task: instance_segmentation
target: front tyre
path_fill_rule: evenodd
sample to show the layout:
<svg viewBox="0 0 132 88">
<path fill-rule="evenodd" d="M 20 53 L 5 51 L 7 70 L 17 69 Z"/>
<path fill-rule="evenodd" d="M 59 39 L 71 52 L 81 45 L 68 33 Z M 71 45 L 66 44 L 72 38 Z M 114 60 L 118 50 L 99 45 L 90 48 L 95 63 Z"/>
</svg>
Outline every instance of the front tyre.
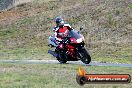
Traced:
<svg viewBox="0 0 132 88">
<path fill-rule="evenodd" d="M 83 63 L 88 64 L 91 62 L 91 58 L 89 54 L 85 48 L 83 48 L 79 50 L 78 53 L 80 58 Z"/>
</svg>

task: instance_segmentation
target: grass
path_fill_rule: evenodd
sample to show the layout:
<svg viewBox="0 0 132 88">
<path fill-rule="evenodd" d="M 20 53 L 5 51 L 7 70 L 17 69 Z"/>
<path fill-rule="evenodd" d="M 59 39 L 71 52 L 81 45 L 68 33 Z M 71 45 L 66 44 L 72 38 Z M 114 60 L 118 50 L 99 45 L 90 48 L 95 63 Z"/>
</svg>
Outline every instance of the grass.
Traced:
<svg viewBox="0 0 132 88">
<path fill-rule="evenodd" d="M 14 88 L 54 88 L 52 87 L 57 88 L 82 88 L 76 82 L 76 77 L 77 71 L 79 66 L 78 65 L 64 64 L 51 64 L 53 65 L 47 64 L 11 64 L 6 64 L 0 63 L 0 87 L 3 88 L 9 88 L 7 87 Z M 85 70 L 86 68 L 87 73 L 92 74 L 128 74 L 132 75 L 132 68 L 122 67 L 105 67 L 87 66 L 82 66 Z M 90 88 L 103 88 L 101 87 L 106 88 L 128 88 L 132 87 L 132 86 L 131 82 L 130 84 L 110 84 L 106 85 L 102 84 L 98 85 L 94 84 L 86 85 L 82 86 L 85 88 L 89 87 Z"/>
<path fill-rule="evenodd" d="M 51 56 L 47 54 L 49 47 L 47 46 L 48 44 L 47 45 L 47 40 L 45 39 L 35 38 L 37 37 L 32 36 L 29 34 L 29 30 L 21 29 L 14 28 L 10 29 L 11 28 L 7 29 L 9 28 L 5 29 L 1 29 L 0 32 L 0 59 L 20 59 L 18 60 L 23 59 L 47 59 L 51 58 Z"/>
<path fill-rule="evenodd" d="M 36 3 L 41 3 L 39 4 L 51 1 L 57 1 L 55 0 L 34 0 L 31 2 Z"/>
<path fill-rule="evenodd" d="M 132 63 L 132 56 L 131 37 L 129 37 L 131 33 L 131 28 L 127 29 L 127 25 L 131 25 L 131 11 L 132 5 L 130 2 L 127 6 L 127 0 L 123 0 L 119 1 L 115 0 L 96 0 L 99 2 L 95 2 L 92 0 L 65 0 L 67 1 L 59 0 L 33 0 L 33 2 L 31 3 L 21 5 L 9 11 L 0 13 L 1 17 L 8 20 L 0 21 L 0 60 L 5 59 L 19 60 L 28 59 L 55 59 L 51 55 L 47 54 L 48 49 L 51 49 L 47 45 L 47 39 L 50 34 L 51 30 L 50 30 L 53 25 L 54 27 L 53 18 L 59 15 L 63 16 L 75 29 L 83 26 L 86 31 L 85 37 L 87 41 L 85 42 L 90 45 L 87 48 L 91 50 L 89 51 L 93 61 L 107 62 L 122 63 Z M 79 65 L 65 64 L 10 64 L 0 63 L 0 88 L 83 88 L 80 86 L 76 83 L 76 76 Z M 128 74 L 132 75 L 132 68 L 124 67 L 114 67 L 112 66 L 108 67 L 86 66 L 82 66 L 88 73 L 97 74 Z M 102 84 L 98 85 L 94 84 L 84 85 L 84 88 L 132 88 L 132 83 L 129 84 Z M 15 12 L 17 15 L 12 14 Z M 102 45 L 102 41 L 105 42 Z M 96 44 L 92 44 L 93 41 Z M 120 42 L 117 45 L 116 42 Z"/>
<path fill-rule="evenodd" d="M 131 9 L 132 9 L 132 3 L 129 3 L 128 7 Z"/>
<path fill-rule="evenodd" d="M 99 50 L 92 54 L 93 60 L 95 60 L 101 62 L 106 62 L 121 63 L 127 63 L 131 64 L 132 62 L 131 57 L 132 59 L 132 47 L 125 47 L 127 48 L 123 48 L 116 50 L 115 51 L 110 49 L 111 50 L 100 50 L 99 52 Z"/>
<path fill-rule="evenodd" d="M 49 48 L 47 45 L 47 40 L 50 34 L 52 26 L 54 26 L 53 20 L 56 16 L 61 15 L 69 23 L 76 29 L 82 26 L 86 29 L 85 39 L 89 41 L 86 41 L 87 46 L 89 44 L 91 47 L 87 47 L 88 49 L 90 48 L 90 52 L 92 59 L 92 60 L 96 60 L 102 62 L 113 62 L 128 63 L 132 63 L 131 57 L 132 58 L 131 52 L 132 54 L 132 49 L 131 44 L 127 44 L 132 42 L 131 41 L 131 37 L 129 37 L 131 33 L 131 29 L 127 30 L 125 27 L 126 25 L 131 24 L 131 17 L 130 15 L 131 3 L 127 4 L 129 5 L 124 4 L 127 0 L 121 0 L 122 2 L 114 0 L 111 1 L 107 0 L 102 0 L 95 3 L 94 1 L 90 0 L 74 0 L 70 1 L 70 0 L 65 1 L 55 0 L 34 0 L 32 1 L 34 2 L 21 5 L 15 8 L 10 10 L 9 13 L 14 16 L 11 16 L 10 20 L 5 21 L 5 23 L 1 22 L 0 33 L 0 60 L 3 59 L 41 59 L 54 58 L 48 54 L 47 53 L 47 52 Z M 7 10 L 7 14 L 1 13 L 5 15 L 0 17 L 7 17 L 8 20 L 8 17 L 8 11 Z M 23 15 L 16 19 L 18 15 Z M 119 41 L 119 45 L 115 43 Z M 14 13 L 14 11 L 17 15 L 12 14 L 12 13 Z M 107 44 L 103 44 L 102 41 L 106 43 Z M 96 42 L 94 44 L 90 43 L 92 42 Z M 125 38 L 127 41 L 124 43 Z M 109 42 L 106 41 L 110 41 L 110 46 L 109 43 Z M 102 49 L 101 50 L 102 47 L 106 47 Z M 122 48 L 120 49 L 117 48 Z"/>
<path fill-rule="evenodd" d="M 48 48 L 43 47 L 37 48 L 30 47 L 32 48 L 27 47 L 25 48 L 20 48 L 6 49 L 1 50 L 0 53 L 1 53 L 0 56 L 1 59 L 3 59 L 7 60 L 5 59 L 10 60 L 8 59 L 17 60 L 25 60 L 23 59 L 27 60 L 28 58 L 28 60 L 35 59 L 40 60 L 45 59 L 49 59 L 54 58 L 48 54 Z"/>
</svg>

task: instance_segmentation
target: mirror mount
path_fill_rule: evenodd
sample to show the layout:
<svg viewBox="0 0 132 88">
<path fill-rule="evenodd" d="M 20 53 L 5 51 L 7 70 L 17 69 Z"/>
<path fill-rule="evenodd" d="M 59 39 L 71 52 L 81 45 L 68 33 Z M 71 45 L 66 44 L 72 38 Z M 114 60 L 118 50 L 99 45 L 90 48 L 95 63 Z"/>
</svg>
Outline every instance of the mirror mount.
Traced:
<svg viewBox="0 0 132 88">
<path fill-rule="evenodd" d="M 80 27 L 80 31 L 84 30 L 83 29 L 83 27 Z"/>
<path fill-rule="evenodd" d="M 80 33 L 84 30 L 83 27 L 80 27 L 80 30 L 77 32 Z"/>
</svg>

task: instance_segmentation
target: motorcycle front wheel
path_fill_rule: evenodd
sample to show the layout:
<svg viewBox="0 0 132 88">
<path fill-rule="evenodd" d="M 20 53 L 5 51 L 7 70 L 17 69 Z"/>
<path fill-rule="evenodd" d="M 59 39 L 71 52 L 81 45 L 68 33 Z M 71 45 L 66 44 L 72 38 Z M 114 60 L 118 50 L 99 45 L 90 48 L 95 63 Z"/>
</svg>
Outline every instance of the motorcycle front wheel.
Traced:
<svg viewBox="0 0 132 88">
<path fill-rule="evenodd" d="M 91 62 L 91 58 L 89 54 L 85 48 L 83 48 L 79 50 L 78 53 L 80 59 L 83 63 L 88 64 Z"/>
</svg>

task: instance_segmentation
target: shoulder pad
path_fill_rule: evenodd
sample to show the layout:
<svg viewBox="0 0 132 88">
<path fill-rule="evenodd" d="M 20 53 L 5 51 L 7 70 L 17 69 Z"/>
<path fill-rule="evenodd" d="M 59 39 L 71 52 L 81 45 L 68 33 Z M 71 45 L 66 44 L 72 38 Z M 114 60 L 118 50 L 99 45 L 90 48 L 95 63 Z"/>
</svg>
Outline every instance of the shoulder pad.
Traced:
<svg viewBox="0 0 132 88">
<path fill-rule="evenodd" d="M 68 24 L 64 24 L 64 26 L 67 26 L 71 28 L 72 27 Z"/>
</svg>

